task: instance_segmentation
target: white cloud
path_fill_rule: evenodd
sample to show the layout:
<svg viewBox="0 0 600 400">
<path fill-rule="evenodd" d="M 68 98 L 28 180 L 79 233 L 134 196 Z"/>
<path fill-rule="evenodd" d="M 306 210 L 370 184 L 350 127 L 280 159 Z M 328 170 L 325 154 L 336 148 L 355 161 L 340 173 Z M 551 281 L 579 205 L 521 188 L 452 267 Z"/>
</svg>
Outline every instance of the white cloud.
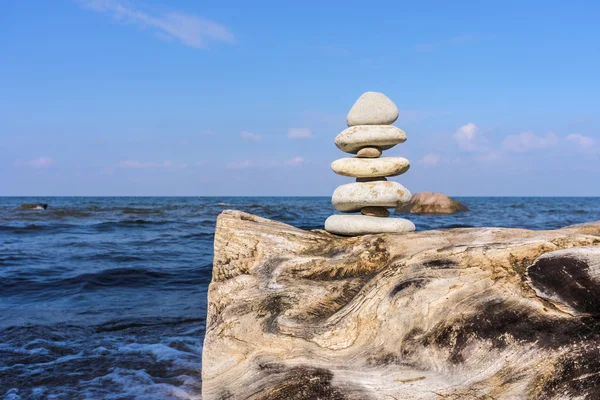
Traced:
<svg viewBox="0 0 600 400">
<path fill-rule="evenodd" d="M 226 164 L 226 168 L 233 169 L 261 168 L 274 168 L 290 166 L 297 166 L 302 165 L 305 161 L 303 157 L 298 156 L 284 161 L 264 161 L 260 160 L 256 161 L 252 160 L 234 161 L 230 162 Z"/>
<path fill-rule="evenodd" d="M 502 145 L 502 150 L 513 152 L 526 152 L 532 150 L 549 148 L 558 144 L 558 138 L 554 133 L 550 132 L 543 136 L 539 136 L 531 132 L 523 132 L 518 135 L 511 135 L 505 138 Z"/>
<path fill-rule="evenodd" d="M 312 137 L 312 131 L 307 128 L 290 128 L 288 131 L 288 138 L 308 138 Z"/>
<path fill-rule="evenodd" d="M 205 18 L 180 12 L 168 12 L 161 15 L 154 15 L 126 6 L 115 0 L 77 0 L 85 8 L 98 12 L 111 14 L 114 19 L 125 24 L 133 24 L 144 28 L 148 27 L 154 29 L 159 37 L 167 39 L 177 39 L 186 45 L 196 48 L 206 48 L 208 40 L 231 43 L 235 43 L 235 37 L 225 26 Z"/>
<path fill-rule="evenodd" d="M 16 166 L 23 166 L 37 168 L 45 168 L 51 165 L 54 161 L 51 157 L 44 156 L 36 159 L 25 161 L 19 159 L 19 160 L 14 161 L 13 165 Z"/>
<path fill-rule="evenodd" d="M 579 134 L 570 134 L 565 138 L 569 141 L 576 143 L 579 148 L 581 152 L 593 152 L 595 149 L 595 145 L 596 143 L 594 139 L 590 137 Z"/>
<path fill-rule="evenodd" d="M 429 166 L 434 166 L 438 164 L 440 160 L 440 156 L 437 154 L 433 153 L 429 153 L 424 156 L 419 162 L 421 164 Z"/>
<path fill-rule="evenodd" d="M 476 144 L 476 140 L 479 129 L 474 123 L 471 122 L 459 128 L 453 135 L 454 139 L 458 142 L 460 148 L 465 151 L 475 151 L 479 148 Z"/>
<path fill-rule="evenodd" d="M 261 140 L 261 136 L 247 131 L 241 131 L 240 136 L 241 138 L 254 141 L 259 141 Z"/>
<path fill-rule="evenodd" d="M 226 164 L 226 168 L 233 169 L 242 169 L 251 168 L 255 166 L 254 162 L 250 160 L 243 160 L 245 161 L 231 162 L 230 162 Z"/>
<path fill-rule="evenodd" d="M 286 163 L 283 164 L 291 166 L 295 166 L 303 164 L 304 160 L 303 158 L 298 156 L 284 162 Z"/>
<path fill-rule="evenodd" d="M 117 163 L 117 166 L 121 168 L 142 169 L 147 168 L 151 168 L 170 167 L 174 164 L 170 161 L 158 162 L 142 162 L 138 160 L 125 160 Z"/>
</svg>

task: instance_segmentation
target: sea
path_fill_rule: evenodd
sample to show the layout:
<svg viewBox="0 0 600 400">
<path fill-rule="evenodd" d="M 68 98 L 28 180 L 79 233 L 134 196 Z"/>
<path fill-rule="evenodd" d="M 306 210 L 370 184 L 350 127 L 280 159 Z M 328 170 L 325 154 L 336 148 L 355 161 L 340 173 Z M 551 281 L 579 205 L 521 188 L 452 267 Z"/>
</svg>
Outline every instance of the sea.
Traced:
<svg viewBox="0 0 600 400">
<path fill-rule="evenodd" d="M 0 397 L 6 399 L 199 399 L 201 391 L 201 358 L 207 306 L 207 289 L 211 276 L 215 220 L 224 209 L 236 209 L 306 229 L 323 229 L 324 219 L 334 212 L 329 197 L 0 197 Z M 551 229 L 600 219 L 600 198 L 458 197 L 471 211 L 449 216 L 409 216 L 419 230 L 484 226 Z M 48 203 L 48 210 L 19 210 L 20 203 Z"/>
</svg>

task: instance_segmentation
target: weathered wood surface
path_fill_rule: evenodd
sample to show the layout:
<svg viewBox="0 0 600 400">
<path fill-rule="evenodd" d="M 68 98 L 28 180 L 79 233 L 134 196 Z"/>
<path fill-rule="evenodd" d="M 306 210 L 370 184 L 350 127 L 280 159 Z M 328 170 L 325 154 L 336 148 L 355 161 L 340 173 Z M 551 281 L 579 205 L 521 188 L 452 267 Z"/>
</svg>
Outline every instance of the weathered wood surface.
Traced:
<svg viewBox="0 0 600 400">
<path fill-rule="evenodd" d="M 366 399 L 600 399 L 600 222 L 549 231 L 491 228 L 459 229 L 343 238 L 320 231 L 306 231 L 237 211 L 226 211 L 218 217 L 215 239 L 215 254 L 203 358 L 203 399 Z"/>
</svg>

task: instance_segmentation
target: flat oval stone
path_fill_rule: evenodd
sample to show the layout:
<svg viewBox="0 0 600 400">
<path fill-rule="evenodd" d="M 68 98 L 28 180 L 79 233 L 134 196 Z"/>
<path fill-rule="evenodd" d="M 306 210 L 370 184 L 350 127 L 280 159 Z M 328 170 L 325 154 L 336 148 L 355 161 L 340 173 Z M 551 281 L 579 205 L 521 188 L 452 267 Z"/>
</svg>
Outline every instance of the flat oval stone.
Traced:
<svg viewBox="0 0 600 400">
<path fill-rule="evenodd" d="M 373 182 L 358 182 L 341 185 L 334 192 L 332 198 L 332 203 L 336 210 L 344 212 L 353 212 L 360 211 L 363 207 L 374 206 L 393 208 L 397 207 L 410 201 L 412 197 L 410 191 L 397 182 L 387 181 L 375 181 Z"/>
<path fill-rule="evenodd" d="M 379 149 L 374 147 L 366 147 L 361 149 L 357 152 L 357 156 L 363 158 L 377 158 L 381 156 L 383 152 Z"/>
<path fill-rule="evenodd" d="M 365 207 L 361 209 L 361 214 L 363 215 L 379 217 L 389 217 L 390 213 L 386 208 L 382 207 Z"/>
<path fill-rule="evenodd" d="M 384 157 L 375 159 L 355 158 L 344 158 L 336 160 L 330 165 L 334 172 L 340 175 L 358 178 L 385 177 L 388 176 L 396 176 L 404 173 L 410 168 L 410 161 L 401 157 Z"/>
<path fill-rule="evenodd" d="M 341 150 L 348 153 L 357 154 L 363 147 L 376 147 L 381 150 L 386 150 L 406 141 L 407 137 L 404 131 L 394 126 L 388 125 L 358 125 L 347 128 L 337 135 L 334 141 L 337 147 Z"/>
<path fill-rule="evenodd" d="M 325 230 L 334 234 L 349 236 L 354 236 L 367 234 L 390 233 L 400 233 L 415 231 L 415 226 L 411 221 L 401 218 L 384 218 L 360 215 L 331 215 L 325 222 Z"/>
<path fill-rule="evenodd" d="M 382 93 L 376 92 L 366 92 L 360 96 L 358 100 L 356 101 L 347 115 L 346 122 L 348 126 L 363 125 L 389 125 L 395 122 L 399 116 L 399 112 L 397 107 L 387 96 Z"/>
</svg>

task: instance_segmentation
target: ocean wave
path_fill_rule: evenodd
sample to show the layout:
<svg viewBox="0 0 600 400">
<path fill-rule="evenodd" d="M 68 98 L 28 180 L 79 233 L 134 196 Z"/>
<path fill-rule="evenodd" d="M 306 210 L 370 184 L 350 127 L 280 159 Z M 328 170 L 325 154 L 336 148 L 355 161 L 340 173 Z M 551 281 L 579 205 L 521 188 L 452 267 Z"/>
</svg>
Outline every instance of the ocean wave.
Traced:
<svg viewBox="0 0 600 400">
<path fill-rule="evenodd" d="M 80 261 L 105 261 L 111 263 L 127 263 L 147 261 L 147 258 L 129 253 L 109 252 L 100 252 L 91 254 L 83 253 L 79 253 L 71 256 L 71 260 Z"/>
<path fill-rule="evenodd" d="M 0 225 L 0 232 L 4 232 L 16 234 L 22 234 L 42 232 L 48 232 L 61 230 L 71 228 L 75 226 L 70 224 L 53 224 L 47 225 L 29 224 L 24 226 L 4 225 Z"/>
<path fill-rule="evenodd" d="M 130 320 L 117 320 L 109 321 L 94 327 L 96 332 L 110 332 L 123 331 L 132 329 L 162 326 L 172 326 L 184 324 L 202 324 L 205 322 L 205 318 L 157 318 L 153 317 L 149 318 Z"/>
<path fill-rule="evenodd" d="M 47 211 L 46 216 L 49 217 L 55 217 L 64 218 L 69 217 L 82 218 L 86 218 L 91 216 L 94 214 L 91 212 L 72 209 L 52 209 Z"/>
<path fill-rule="evenodd" d="M 140 287 L 157 286 L 165 290 L 170 290 L 192 286 L 206 285 L 211 281 L 210 268 L 206 267 L 202 269 L 187 269 L 168 271 L 162 271 L 143 268 L 113 268 L 94 273 L 85 273 L 72 277 L 52 280 L 48 279 L 44 280 L 22 276 L 5 277 L 0 280 L 0 296 L 25 295 L 32 292 L 41 293 L 48 297 L 54 297 L 56 291 L 60 291 L 63 295 L 73 291 L 80 292 L 112 287 L 136 288 Z"/>
<path fill-rule="evenodd" d="M 161 220 L 155 221 L 140 219 L 129 219 L 131 220 L 126 220 L 103 222 L 94 225 L 95 229 L 104 231 L 113 229 L 118 228 L 138 228 L 144 226 L 150 226 L 154 225 L 159 226 L 163 225 L 172 224 L 174 221 Z"/>
<path fill-rule="evenodd" d="M 180 238 L 189 239 L 197 239 L 195 238 L 202 239 L 210 239 L 214 238 L 214 232 L 200 232 L 196 233 L 192 233 L 183 235 L 181 235 Z"/>
<path fill-rule="evenodd" d="M 203 326 L 204 320 L 179 318 L 161 321 L 170 325 L 168 329 L 157 320 L 156 324 L 133 320 L 129 329 L 112 330 L 70 325 L 40 326 L 27 326 L 0 330 L 0 375 L 4 377 L 0 382 L 0 396 L 10 394 L 15 399 L 78 398 L 177 399 L 199 399 L 201 390 L 201 366 L 202 334 L 197 334 L 196 328 Z M 124 320 L 115 324 L 122 326 L 128 322 Z"/>
<path fill-rule="evenodd" d="M 145 208 L 126 207 L 121 210 L 122 215 L 123 214 L 163 214 L 163 211 L 159 209 Z"/>
</svg>

